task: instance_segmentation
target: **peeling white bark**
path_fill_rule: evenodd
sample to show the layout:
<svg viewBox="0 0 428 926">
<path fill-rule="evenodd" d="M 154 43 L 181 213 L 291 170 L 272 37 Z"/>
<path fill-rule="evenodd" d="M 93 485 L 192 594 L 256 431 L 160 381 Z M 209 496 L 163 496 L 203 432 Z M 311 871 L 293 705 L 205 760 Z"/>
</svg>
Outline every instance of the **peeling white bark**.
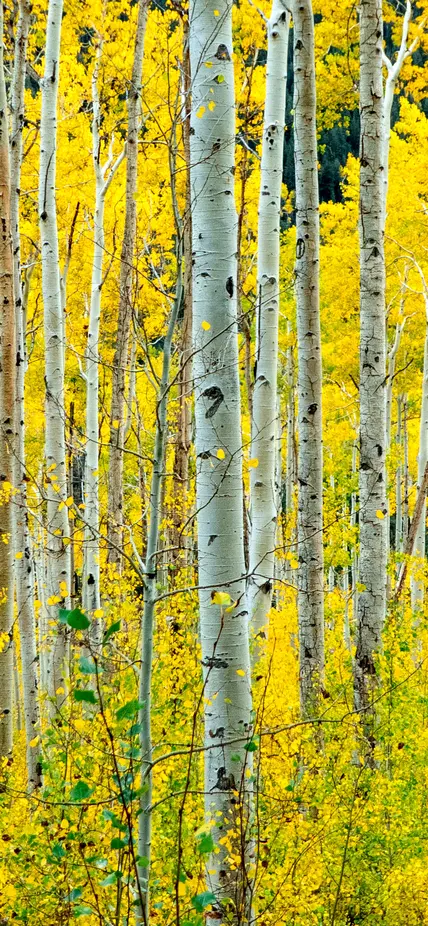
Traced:
<svg viewBox="0 0 428 926">
<path fill-rule="evenodd" d="M 252 632 L 256 640 L 265 637 L 268 612 L 271 606 L 275 558 L 276 532 L 278 512 L 275 484 L 276 468 L 278 336 L 280 292 L 280 224 L 288 45 L 290 14 L 283 0 L 273 0 L 271 15 L 267 25 L 268 45 L 258 224 L 257 309 L 255 376 L 252 403 L 252 430 L 251 457 L 259 463 L 250 472 L 250 497 L 251 527 L 249 557 L 248 603 Z"/>
<path fill-rule="evenodd" d="M 58 606 L 68 607 L 70 587 L 69 525 L 65 501 L 67 497 L 64 391 L 64 337 L 59 265 L 56 193 L 57 96 L 58 92 L 62 9 L 62 0 L 49 0 L 46 41 L 44 78 L 41 83 L 42 103 L 40 130 L 40 161 L 39 208 L 44 316 L 46 401 L 45 406 L 45 437 L 47 521 L 48 595 L 49 620 L 58 624 L 52 641 L 51 668 L 49 675 L 49 694 L 53 697 L 64 681 L 67 640 L 65 626 L 58 623 Z"/>
<path fill-rule="evenodd" d="M 125 374 L 128 362 L 129 335 L 132 315 L 133 269 L 137 221 L 136 200 L 138 173 L 138 138 L 141 125 L 142 106 L 141 101 L 143 56 L 148 4 L 147 0 L 139 0 L 132 72 L 127 101 L 128 125 L 126 147 L 126 188 L 125 221 L 121 253 L 118 316 L 115 354 L 113 364 L 112 396 L 110 418 L 110 454 L 108 480 L 108 537 L 110 544 L 108 553 L 109 561 L 120 565 L 123 524 L 123 453 L 125 421 L 125 400 L 126 378 Z"/>
<path fill-rule="evenodd" d="M 113 163 L 112 152 L 106 163 L 101 165 L 101 151 L 100 128 L 101 114 L 97 81 L 102 52 L 102 42 L 97 48 L 95 65 L 92 80 L 92 99 L 93 109 L 92 132 L 92 149 L 95 182 L 94 243 L 89 324 L 86 351 L 86 438 L 85 485 L 85 535 L 83 589 L 83 604 L 86 611 L 92 615 L 101 607 L 100 580 L 99 507 L 99 426 L 98 421 L 99 399 L 99 340 L 103 278 L 105 197 L 116 172 L 124 157 L 124 149 Z M 100 641 L 100 619 L 94 618 L 91 625 L 91 642 L 96 647 Z"/>
<path fill-rule="evenodd" d="M 298 597 L 300 660 L 300 688 L 302 709 L 304 714 L 313 709 L 324 668 L 324 628 L 323 595 L 324 576 L 322 475 L 323 467 L 322 432 L 322 379 L 319 301 L 319 206 L 317 160 L 314 24 L 311 0 L 296 0 L 293 11 L 294 35 L 294 116 L 296 187 L 296 278 L 298 357 L 298 427 L 299 439 L 298 462 Z"/>
<path fill-rule="evenodd" d="M 14 426 L 15 382 L 15 364 L 16 354 L 13 267 L 11 224 L 11 189 L 6 90 L 2 42 L 0 52 L 0 308 L 0 526 L 0 634 L 2 638 L 2 650 L 0 654 L 0 757 L 11 753 L 13 733 L 12 713 L 13 697 L 13 538 L 12 497 Z M 0 35 L 3 36 L 3 7 L 0 11 Z"/>
<path fill-rule="evenodd" d="M 360 550 L 359 567 L 359 581 L 362 587 L 358 600 L 357 647 L 355 661 L 355 702 L 357 709 L 367 710 L 375 677 L 374 657 L 380 646 L 386 603 L 386 585 L 387 517 L 385 455 L 386 451 L 385 286 L 383 213 L 383 123 L 382 52 L 382 0 L 360 0 L 360 109 L 361 127 L 360 150 L 360 442 L 359 501 Z"/>
<path fill-rule="evenodd" d="M 191 184 L 193 263 L 193 328 L 197 474 L 197 507 L 200 621 L 205 704 L 205 807 L 207 820 L 213 821 L 212 836 L 218 851 L 211 856 L 206 872 L 207 887 L 216 897 L 213 907 L 218 923 L 243 923 L 250 903 L 248 887 L 249 870 L 248 823 L 249 784 L 245 774 L 252 756 L 243 748 L 251 733 L 251 691 L 243 534 L 242 453 L 236 301 L 237 289 L 237 219 L 234 195 L 235 105 L 232 53 L 232 5 L 230 0 L 193 0 L 190 9 L 190 51 L 192 86 L 191 151 Z M 228 850 L 218 841 L 229 832 L 237 865 L 230 865 Z M 230 594 L 234 607 L 211 602 L 211 595 L 218 592 Z M 237 806 L 235 792 L 241 795 Z"/>
<path fill-rule="evenodd" d="M 24 710 L 27 750 L 27 765 L 28 785 L 30 790 L 41 785 L 40 745 L 29 747 L 40 727 L 40 715 L 38 698 L 37 652 L 34 607 L 34 562 L 31 547 L 28 520 L 25 450 L 25 414 L 24 395 L 27 360 L 26 351 L 26 300 L 21 281 L 21 258 L 19 213 L 22 157 L 22 133 L 24 121 L 26 51 L 30 20 L 31 7 L 27 0 L 22 0 L 19 7 L 19 15 L 15 43 L 14 65 L 11 92 L 12 125 L 11 132 L 11 175 L 12 189 L 11 200 L 16 338 L 16 378 L 14 470 L 14 485 L 16 492 L 14 499 L 14 551 L 19 557 L 14 559 L 16 595 L 20 641 Z"/>
</svg>

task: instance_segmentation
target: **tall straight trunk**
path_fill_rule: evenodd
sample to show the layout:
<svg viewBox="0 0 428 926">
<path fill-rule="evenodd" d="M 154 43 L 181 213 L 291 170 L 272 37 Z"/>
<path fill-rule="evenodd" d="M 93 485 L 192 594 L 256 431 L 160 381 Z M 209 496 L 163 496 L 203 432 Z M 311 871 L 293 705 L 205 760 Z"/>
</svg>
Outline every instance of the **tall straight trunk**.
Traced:
<svg viewBox="0 0 428 926">
<path fill-rule="evenodd" d="M 46 397 L 45 402 L 45 455 L 46 467 L 48 595 L 49 621 L 57 624 L 51 645 L 51 662 L 49 674 L 49 693 L 52 697 L 64 681 L 67 638 L 65 627 L 58 622 L 58 606 L 68 607 L 70 587 L 69 527 L 66 501 L 67 495 L 64 387 L 64 330 L 60 280 L 56 196 L 57 105 L 62 13 L 62 0 L 49 0 L 47 23 L 44 76 L 41 83 L 42 105 L 40 128 L 40 160 L 39 209 L 44 316 Z"/>
<path fill-rule="evenodd" d="M 352 554 L 352 565 L 351 569 L 352 577 L 352 599 L 353 605 L 352 612 L 354 627 L 357 621 L 358 605 L 358 556 L 356 543 L 355 542 Z M 354 490 L 351 495 L 351 507 L 350 524 L 351 528 L 355 529 L 357 525 L 357 494 Z M 355 439 L 352 449 L 352 474 L 357 474 L 357 442 Z"/>
<path fill-rule="evenodd" d="M 278 330 L 280 293 L 280 225 L 288 46 L 290 15 L 282 0 L 274 0 L 268 25 L 268 48 L 258 222 L 257 312 L 255 372 L 252 405 L 252 423 L 251 457 L 258 463 L 251 469 L 250 486 L 251 524 L 249 556 L 248 604 L 252 632 L 256 640 L 264 636 L 268 614 L 272 601 L 277 521 L 278 513 L 275 480 L 277 460 L 277 415 Z"/>
<path fill-rule="evenodd" d="M 108 480 L 108 536 L 109 546 L 108 557 L 110 562 L 120 565 L 123 524 L 123 452 L 124 448 L 126 371 L 128 359 L 129 335 L 132 317 L 133 269 L 137 224 L 136 203 L 138 172 L 138 139 L 141 126 L 141 87 L 148 0 L 139 0 L 132 73 L 127 100 L 126 182 L 125 220 L 121 254 L 119 291 L 119 301 L 115 352 L 113 364 L 112 396 L 110 418 L 110 454 Z"/>
<path fill-rule="evenodd" d="M 409 25 L 412 14 L 411 0 L 406 0 L 406 8 L 403 20 L 400 47 L 394 63 L 383 53 L 383 62 L 387 69 L 383 106 L 384 117 L 382 135 L 383 165 L 383 172 L 382 176 L 383 184 L 382 219 L 384 232 L 387 215 L 387 199 L 389 176 L 389 158 L 391 127 L 391 117 L 393 101 L 398 78 L 404 62 L 414 51 L 418 43 L 417 37 L 408 48 L 407 44 Z"/>
<path fill-rule="evenodd" d="M 298 426 L 299 432 L 298 467 L 298 594 L 300 669 L 300 689 L 302 710 L 305 714 L 314 707 L 324 668 L 324 629 L 323 596 L 324 573 L 322 476 L 323 471 L 322 430 L 322 374 L 319 302 L 319 204 L 317 162 L 315 64 L 314 55 L 314 22 L 311 0 L 296 0 L 293 13 L 294 33 L 294 116 L 296 195 L 296 278 L 298 357 Z"/>
<path fill-rule="evenodd" d="M 142 657 L 139 690 L 140 711 L 139 715 L 140 729 L 140 755 L 142 763 L 142 772 L 147 789 L 140 798 L 140 812 L 138 820 L 138 856 L 145 859 L 144 866 L 139 868 L 139 879 L 141 895 L 138 921 L 149 922 L 149 890 L 152 817 L 151 813 L 152 793 L 152 774 L 151 699 L 154 624 L 157 593 L 158 554 L 160 550 L 160 527 L 162 512 L 162 494 L 165 481 L 165 459 L 168 428 L 167 415 L 172 344 L 178 314 L 182 300 L 183 229 L 178 213 L 175 186 L 175 137 L 171 142 L 170 158 L 173 205 L 176 219 L 177 239 L 177 276 L 176 291 L 164 344 L 162 373 L 157 401 L 155 440 L 149 507 L 150 522 L 147 543 L 144 603 L 142 618 Z"/>
<path fill-rule="evenodd" d="M 37 652 L 34 606 L 34 564 L 28 522 L 26 462 L 25 457 L 25 410 L 24 395 L 27 360 L 26 351 L 26 307 L 21 279 L 21 258 L 19 213 L 20 199 L 21 168 L 23 151 L 22 134 L 24 123 L 26 53 L 30 21 L 31 5 L 25 0 L 21 0 L 17 27 L 11 95 L 12 122 L 11 133 L 11 206 L 14 276 L 15 322 L 16 326 L 16 371 L 14 473 L 14 518 L 15 584 L 20 640 L 23 694 L 27 752 L 27 764 L 28 784 L 30 789 L 41 785 L 40 747 L 28 745 L 34 740 L 40 724 L 40 715 L 38 699 Z"/>
<path fill-rule="evenodd" d="M 417 484 L 419 490 L 422 482 L 428 457 L 428 288 L 425 295 L 426 311 L 426 324 L 424 350 L 424 357 L 420 422 Z M 419 566 L 425 561 L 426 545 L 426 502 L 424 498 L 422 511 L 415 537 L 413 549 L 413 554 L 419 562 Z M 424 583 L 422 578 L 411 576 L 411 599 L 412 611 L 422 607 L 424 598 Z"/>
<path fill-rule="evenodd" d="M 0 635 L 5 635 L 0 656 L 0 756 L 7 756 L 12 748 L 13 729 L 12 718 L 13 692 L 13 536 L 12 497 L 15 387 L 15 369 L 16 351 L 11 214 L 11 190 L 6 91 L 2 41 L 0 52 L 0 304 L 1 308 L 0 321 L 0 515 Z M 3 7 L 0 12 L 0 36 L 3 37 Z"/>
<path fill-rule="evenodd" d="M 386 438 L 385 355 L 385 276 L 383 220 L 383 166 L 382 45 L 383 41 L 382 0 L 360 0 L 360 15 L 360 286 L 360 441 L 359 508 L 360 543 L 359 582 L 362 588 L 358 600 L 357 648 L 354 665 L 355 700 L 356 708 L 367 712 L 376 675 L 375 654 L 380 649 L 386 602 L 386 586 L 387 514 L 385 467 Z"/>
<path fill-rule="evenodd" d="M 105 165 L 101 165 L 101 150 L 100 129 L 101 115 L 97 82 L 102 50 L 101 41 L 97 49 L 95 65 L 92 80 L 92 99 L 93 109 L 92 132 L 93 160 L 95 183 L 94 244 L 91 289 L 90 314 L 86 352 L 86 448 L 85 473 L 85 532 L 83 594 L 83 604 L 85 609 L 93 615 L 100 607 L 100 565 L 99 520 L 99 429 L 98 420 L 99 398 L 99 337 L 103 278 L 105 197 L 115 173 L 123 158 L 124 152 L 113 163 L 111 154 Z M 99 641 L 99 624 L 96 618 L 91 624 L 92 642 L 96 645 Z"/>
<path fill-rule="evenodd" d="M 200 625 L 204 682 L 205 760 L 205 806 L 207 821 L 214 821 L 211 832 L 216 849 L 208 861 L 206 875 L 207 887 L 214 895 L 212 907 L 218 923 L 241 924 L 248 913 L 251 872 L 247 829 L 251 786 L 245 773 L 252 756 L 244 747 L 251 734 L 252 710 L 243 534 L 242 453 L 236 299 L 237 295 L 237 219 L 234 195 L 235 131 L 235 103 L 232 55 L 232 3 L 228 0 L 192 0 L 190 11 L 190 50 L 192 85 L 191 172 L 193 264 L 193 328 L 197 474 L 196 472 Z M 230 851 L 224 847 L 229 836 L 231 845 Z"/>
<path fill-rule="evenodd" d="M 401 459 L 402 437 L 402 395 L 397 395 L 397 424 L 396 443 L 400 456 L 396 471 L 396 512 L 395 535 L 395 553 L 401 553 L 403 549 L 403 535 L 402 512 L 402 466 Z"/>
<path fill-rule="evenodd" d="M 173 558 L 177 565 L 188 562 L 189 539 L 182 536 L 181 527 L 188 517 L 187 503 L 189 475 L 189 456 L 192 439 L 192 413 L 191 396 L 192 364 L 191 360 L 192 346 L 192 225 L 190 198 L 190 129 L 191 93 L 188 19 L 183 22 L 182 105 L 182 137 L 186 168 L 186 204 L 183 222 L 183 245 L 184 267 L 183 292 L 183 316 L 181 326 L 180 351 L 180 367 L 178 385 L 179 396 L 178 431 L 176 442 L 174 464 L 174 498 L 175 504 L 173 516 L 174 528 L 172 536 Z"/>
</svg>

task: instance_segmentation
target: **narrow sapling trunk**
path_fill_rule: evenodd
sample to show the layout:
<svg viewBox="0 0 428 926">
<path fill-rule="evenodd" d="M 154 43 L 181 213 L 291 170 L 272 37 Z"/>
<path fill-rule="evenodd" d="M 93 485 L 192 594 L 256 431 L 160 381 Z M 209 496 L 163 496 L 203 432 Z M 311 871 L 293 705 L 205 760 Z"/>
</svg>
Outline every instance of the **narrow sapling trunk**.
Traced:
<svg viewBox="0 0 428 926">
<path fill-rule="evenodd" d="M 324 668 L 324 637 L 323 586 L 324 582 L 322 481 L 323 463 L 322 438 L 322 379 L 319 301 L 319 208 L 317 160 L 315 66 L 314 53 L 314 22 L 311 0 L 297 0 L 294 5 L 294 119 L 296 186 L 296 278 L 298 357 L 298 426 L 299 440 L 298 463 L 298 602 L 300 658 L 300 689 L 302 710 L 306 714 L 315 708 Z"/>
</svg>

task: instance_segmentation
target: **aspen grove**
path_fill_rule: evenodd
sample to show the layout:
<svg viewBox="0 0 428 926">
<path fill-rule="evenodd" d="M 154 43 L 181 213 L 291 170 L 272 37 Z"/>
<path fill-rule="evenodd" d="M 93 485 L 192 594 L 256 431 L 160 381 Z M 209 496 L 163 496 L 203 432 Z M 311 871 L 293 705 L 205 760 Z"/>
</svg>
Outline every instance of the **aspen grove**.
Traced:
<svg viewBox="0 0 428 926">
<path fill-rule="evenodd" d="M 428 0 L 11 0 L 1 5 L 0 118 L 0 924 L 115 926 L 428 926 L 428 576 L 427 543 L 428 439 Z"/>
</svg>

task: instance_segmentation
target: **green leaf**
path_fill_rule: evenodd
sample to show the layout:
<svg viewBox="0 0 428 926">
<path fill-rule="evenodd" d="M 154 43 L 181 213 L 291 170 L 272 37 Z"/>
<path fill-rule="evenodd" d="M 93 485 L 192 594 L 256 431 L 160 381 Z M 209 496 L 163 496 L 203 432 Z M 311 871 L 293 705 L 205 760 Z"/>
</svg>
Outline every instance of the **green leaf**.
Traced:
<svg viewBox="0 0 428 926">
<path fill-rule="evenodd" d="M 94 663 L 93 659 L 89 659 L 88 657 L 82 656 L 79 660 L 79 670 L 84 674 L 88 674 L 88 675 L 97 673 L 97 668 Z"/>
<path fill-rule="evenodd" d="M 258 746 L 257 745 L 254 741 L 253 739 L 246 744 L 244 744 L 244 749 L 248 752 L 253 752 L 257 751 Z"/>
<path fill-rule="evenodd" d="M 134 699 L 134 700 L 128 702 L 116 711 L 116 720 L 120 721 L 123 719 L 131 719 L 138 713 L 139 709 L 143 706 L 138 700 Z"/>
<path fill-rule="evenodd" d="M 60 608 L 58 614 L 59 612 L 59 621 L 62 625 L 67 623 L 68 616 L 72 613 L 68 609 Z"/>
<path fill-rule="evenodd" d="M 74 917 L 79 918 L 77 917 L 84 916 L 90 916 L 92 915 L 94 911 L 89 907 L 85 905 L 80 905 L 74 908 Z"/>
<path fill-rule="evenodd" d="M 216 902 L 216 898 L 214 894 L 210 891 L 206 891 L 198 895 L 195 895 L 191 900 L 192 905 L 196 911 L 202 913 L 207 906 Z"/>
<path fill-rule="evenodd" d="M 92 690 L 76 689 L 73 692 L 74 700 L 81 702 L 85 702 L 89 703 L 94 704 L 98 703 L 98 700 Z"/>
<path fill-rule="evenodd" d="M 89 627 L 91 622 L 87 616 L 77 608 L 69 612 L 66 621 L 69 626 L 74 629 L 79 630 L 84 630 Z"/>
<path fill-rule="evenodd" d="M 201 854 L 210 853 L 214 850 L 214 842 L 211 833 L 203 833 L 198 836 L 198 850 Z"/>
<path fill-rule="evenodd" d="M 66 903 L 67 902 L 72 902 L 78 900 L 82 896 L 83 890 L 82 888 L 73 888 L 70 892 L 65 898 Z"/>
<path fill-rule="evenodd" d="M 104 880 L 100 882 L 100 886 L 105 887 L 118 883 L 116 882 L 121 879 L 123 874 L 121 871 L 115 871 L 108 875 Z"/>
<path fill-rule="evenodd" d="M 118 849 L 125 848 L 128 844 L 126 840 L 119 838 L 121 837 L 114 837 L 111 841 L 110 845 L 111 849 Z"/>
<path fill-rule="evenodd" d="M 218 84 L 222 83 L 225 79 L 224 75 L 220 74 L 214 78 L 214 81 Z"/>
<path fill-rule="evenodd" d="M 138 856 L 136 860 L 136 861 L 139 866 L 140 867 L 145 868 L 149 867 L 150 861 L 148 857 L 144 856 Z"/>
<path fill-rule="evenodd" d="M 52 851 L 52 856 L 53 854 L 55 860 L 59 862 L 63 859 L 66 854 L 66 852 L 64 848 L 60 843 L 57 843 L 53 846 Z"/>
<path fill-rule="evenodd" d="M 87 800 L 90 795 L 92 794 L 92 790 L 84 780 L 80 779 L 72 789 L 70 793 L 70 800 L 77 802 L 81 802 Z"/>
<path fill-rule="evenodd" d="M 120 630 L 121 625 L 121 621 L 119 619 L 118 621 L 110 625 L 110 626 L 105 632 L 103 638 L 103 645 L 107 642 L 112 635 L 113 634 Z"/>
<path fill-rule="evenodd" d="M 231 761 L 236 762 L 241 761 L 241 757 L 239 754 L 235 753 L 236 754 L 231 755 Z"/>
</svg>

